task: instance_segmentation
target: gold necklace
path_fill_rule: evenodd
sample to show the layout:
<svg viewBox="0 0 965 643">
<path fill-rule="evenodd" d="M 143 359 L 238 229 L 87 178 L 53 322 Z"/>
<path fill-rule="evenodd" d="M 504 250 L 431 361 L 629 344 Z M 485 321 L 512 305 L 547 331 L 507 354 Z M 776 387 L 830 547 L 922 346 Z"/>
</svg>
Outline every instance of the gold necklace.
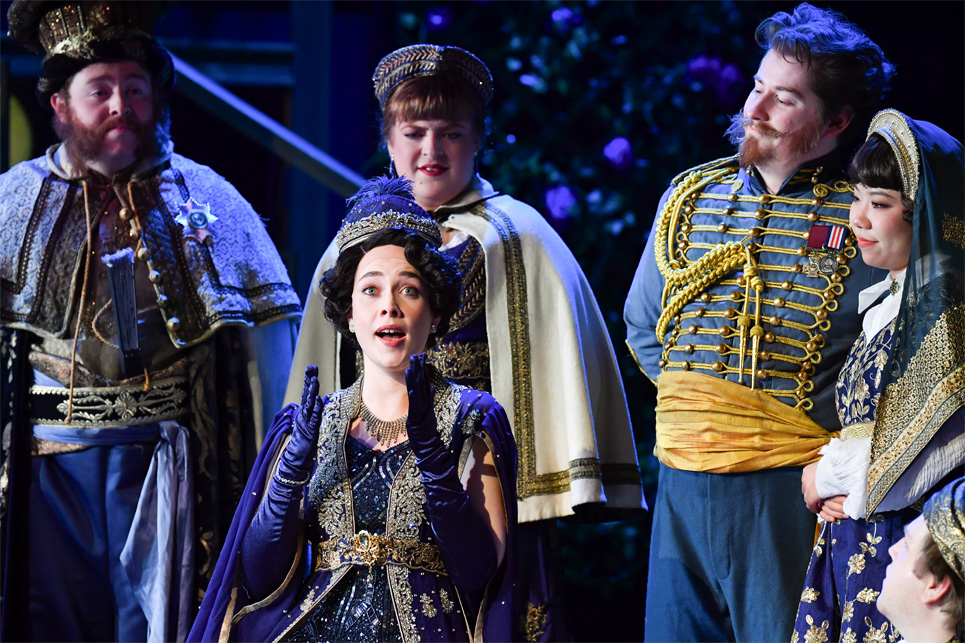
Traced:
<svg viewBox="0 0 965 643">
<path fill-rule="evenodd" d="M 406 425 L 408 413 L 392 421 L 386 421 L 378 418 L 372 414 L 360 396 L 360 415 L 365 422 L 368 430 L 373 437 L 375 437 L 379 444 L 386 445 L 396 442 L 398 438 L 406 429 Z"/>
</svg>

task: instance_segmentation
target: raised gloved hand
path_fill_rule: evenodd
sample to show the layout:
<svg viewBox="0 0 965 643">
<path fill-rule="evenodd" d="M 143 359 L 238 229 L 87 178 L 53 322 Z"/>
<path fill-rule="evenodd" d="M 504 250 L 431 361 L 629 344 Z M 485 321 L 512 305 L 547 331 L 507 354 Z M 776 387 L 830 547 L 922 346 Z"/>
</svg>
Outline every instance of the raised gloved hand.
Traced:
<svg viewBox="0 0 965 643">
<path fill-rule="evenodd" d="M 319 388 L 317 378 L 318 370 L 316 366 L 307 366 L 304 377 L 305 381 L 302 393 L 301 404 L 295 416 L 291 438 L 280 460 L 275 479 L 284 484 L 288 483 L 293 485 L 306 483 L 311 472 L 311 464 L 315 455 L 319 428 L 321 421 L 322 404 L 317 392 Z"/>
<path fill-rule="evenodd" d="M 430 384 L 426 366 L 426 353 L 410 356 L 410 365 L 406 372 L 406 381 L 409 402 L 406 426 L 410 446 L 420 464 L 432 462 L 443 469 L 451 458 L 439 438 L 436 419 L 433 407 L 434 389 Z M 439 458 L 443 458 L 442 462 L 434 462 Z"/>
<path fill-rule="evenodd" d="M 244 537 L 241 554 L 243 582 L 249 597 L 255 600 L 263 599 L 280 586 L 292 565 L 299 542 L 298 534 L 303 527 L 299 519 L 299 511 L 305 484 L 309 481 L 317 443 L 323 405 L 318 396 L 317 367 L 309 366 L 305 372 L 305 380 L 300 407 L 294 411 L 292 435 L 280 458 L 265 498 L 259 507 Z"/>
<path fill-rule="evenodd" d="M 406 378 L 409 400 L 409 411 L 406 425 L 409 442 L 420 471 L 420 477 L 426 496 L 431 527 L 441 550 L 446 568 L 456 585 L 464 591 L 475 591 L 483 588 L 496 570 L 497 552 L 490 527 L 472 505 L 470 499 L 457 474 L 456 461 L 443 443 L 437 428 L 437 421 L 433 407 L 434 388 L 430 385 L 426 365 L 426 354 L 411 356 Z"/>
</svg>

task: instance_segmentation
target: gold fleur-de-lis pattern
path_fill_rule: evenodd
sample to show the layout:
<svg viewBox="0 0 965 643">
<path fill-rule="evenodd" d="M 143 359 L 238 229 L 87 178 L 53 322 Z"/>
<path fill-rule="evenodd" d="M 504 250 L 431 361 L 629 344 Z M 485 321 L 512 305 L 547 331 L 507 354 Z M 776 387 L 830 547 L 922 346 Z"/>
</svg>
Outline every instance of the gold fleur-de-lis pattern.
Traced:
<svg viewBox="0 0 965 643">
<path fill-rule="evenodd" d="M 825 640 L 846 643 L 888 643 L 895 634 L 893 626 L 878 612 L 876 604 L 889 558 L 886 554 L 888 547 L 901 538 L 903 525 L 915 516 L 902 512 L 875 517 L 875 522 L 846 519 L 824 525 L 816 541 L 799 605 L 793 637 L 796 641 Z M 886 365 L 894 324 L 884 327 L 875 337 L 869 339 L 862 335 L 852 348 L 839 377 L 836 388 L 837 411 L 843 425 L 873 421 L 879 398 L 882 372 Z"/>
</svg>

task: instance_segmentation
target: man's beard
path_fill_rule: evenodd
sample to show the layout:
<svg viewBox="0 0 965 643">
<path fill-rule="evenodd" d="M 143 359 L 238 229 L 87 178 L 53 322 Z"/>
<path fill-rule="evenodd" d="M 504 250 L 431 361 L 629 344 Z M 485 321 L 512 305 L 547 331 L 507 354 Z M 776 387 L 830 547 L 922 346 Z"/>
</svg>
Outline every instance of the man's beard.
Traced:
<svg viewBox="0 0 965 643">
<path fill-rule="evenodd" d="M 787 162 L 801 158 L 816 147 L 820 142 L 826 125 L 819 120 L 810 121 L 795 132 L 782 132 L 764 123 L 752 121 L 739 113 L 734 115 L 726 132 L 727 136 L 732 143 L 738 146 L 739 162 L 742 167 L 759 166 L 772 161 Z M 776 142 L 771 146 L 763 146 L 761 138 L 746 136 L 745 127 L 753 128 L 761 137 Z"/>
<path fill-rule="evenodd" d="M 100 126 L 96 128 L 89 127 L 77 121 L 73 113 L 68 107 L 65 120 L 56 114 L 53 119 L 55 132 L 64 144 L 71 160 L 86 170 L 89 163 L 98 159 L 104 154 L 105 138 L 109 131 L 115 127 L 122 125 L 129 129 L 135 136 L 136 144 L 134 152 L 134 161 L 158 155 L 165 147 L 169 139 L 166 128 L 160 127 L 156 120 L 140 121 L 131 114 L 122 114 L 111 118 Z"/>
</svg>

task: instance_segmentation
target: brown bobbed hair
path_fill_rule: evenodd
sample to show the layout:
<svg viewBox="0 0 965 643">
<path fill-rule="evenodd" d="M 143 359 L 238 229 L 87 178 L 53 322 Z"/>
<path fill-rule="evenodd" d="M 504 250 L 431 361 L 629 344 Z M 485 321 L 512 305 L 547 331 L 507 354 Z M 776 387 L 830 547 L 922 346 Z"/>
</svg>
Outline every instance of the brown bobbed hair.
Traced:
<svg viewBox="0 0 965 643">
<path fill-rule="evenodd" d="M 392 127 L 399 122 L 422 120 L 469 120 L 481 148 L 488 130 L 489 120 L 487 116 L 486 109 L 478 93 L 467 81 L 453 74 L 436 74 L 438 75 L 415 76 L 398 85 L 389 95 L 381 114 L 381 131 L 384 144 L 387 140 Z"/>
</svg>

